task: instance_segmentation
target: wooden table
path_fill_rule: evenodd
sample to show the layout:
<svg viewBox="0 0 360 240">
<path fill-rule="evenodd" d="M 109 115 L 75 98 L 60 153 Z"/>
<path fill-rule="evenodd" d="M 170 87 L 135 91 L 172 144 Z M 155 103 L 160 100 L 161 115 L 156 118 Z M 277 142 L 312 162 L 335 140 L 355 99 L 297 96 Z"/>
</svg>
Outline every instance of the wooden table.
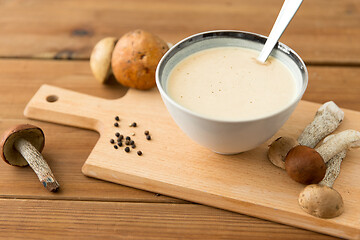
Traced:
<svg viewBox="0 0 360 240">
<path fill-rule="evenodd" d="M 58 239 L 70 238 L 85 239 L 237 239 L 331 239 L 332 237 L 267 221 L 131 188 L 85 177 L 81 172 L 81 167 L 98 138 L 98 133 L 85 130 L 25 119 L 23 113 L 25 105 L 40 86 L 45 83 L 109 99 L 117 98 L 125 94 L 126 89 L 115 82 L 101 86 L 91 75 L 88 59 L 92 48 L 97 41 L 106 36 L 120 36 L 128 31 L 139 28 L 153 32 L 170 42 L 176 42 L 189 35 L 203 31 L 217 29 L 237 29 L 268 35 L 283 0 L 206 0 L 189 0 L 175 1 L 148 0 L 56 1 L 43 0 L 11 1 L 1 0 L 0 5 L 0 110 L 0 131 L 19 123 L 32 123 L 42 127 L 46 135 L 46 145 L 44 155 L 61 185 L 61 191 L 55 194 L 47 192 L 40 184 L 30 168 L 16 168 L 0 162 L 0 237 L 4 239 L 20 238 L 35 239 L 47 238 Z M 360 0 L 318 0 L 305 1 L 281 40 L 299 53 L 307 64 L 310 76 L 308 89 L 303 99 L 321 103 L 332 99 L 341 107 L 360 111 Z"/>
</svg>

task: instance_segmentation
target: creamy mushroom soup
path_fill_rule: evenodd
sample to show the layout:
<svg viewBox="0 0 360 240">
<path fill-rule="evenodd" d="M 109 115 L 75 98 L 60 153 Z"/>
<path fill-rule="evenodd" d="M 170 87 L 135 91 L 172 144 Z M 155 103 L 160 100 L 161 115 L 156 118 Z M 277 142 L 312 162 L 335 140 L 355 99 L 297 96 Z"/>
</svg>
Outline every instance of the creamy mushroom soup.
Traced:
<svg viewBox="0 0 360 240">
<path fill-rule="evenodd" d="M 167 92 L 170 97 L 181 105 L 190 110 L 206 117 L 222 120 L 247 120 L 266 116 L 279 111 L 285 108 L 295 99 L 297 90 L 294 76 L 286 66 L 280 61 L 270 56 L 265 64 L 259 63 L 256 59 L 260 52 L 254 50 L 237 47 L 218 47 L 200 51 L 187 57 L 177 64 L 171 72 L 168 79 L 167 86 Z"/>
</svg>

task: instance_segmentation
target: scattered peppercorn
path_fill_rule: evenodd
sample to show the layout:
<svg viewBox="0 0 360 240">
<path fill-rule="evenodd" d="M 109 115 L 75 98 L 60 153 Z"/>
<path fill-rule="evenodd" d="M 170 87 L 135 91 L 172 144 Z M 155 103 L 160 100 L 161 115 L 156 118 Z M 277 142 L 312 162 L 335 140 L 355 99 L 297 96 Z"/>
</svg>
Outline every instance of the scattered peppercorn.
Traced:
<svg viewBox="0 0 360 240">
<path fill-rule="evenodd" d="M 121 120 L 120 119 L 119 116 L 116 116 L 115 119 L 117 121 Z"/>
<path fill-rule="evenodd" d="M 118 146 L 116 145 L 113 146 L 115 147 L 113 148 L 118 149 Z"/>
<path fill-rule="evenodd" d="M 115 142 L 114 139 L 110 139 L 110 143 L 113 144 Z"/>
<path fill-rule="evenodd" d="M 130 124 L 129 127 L 136 127 L 137 126 L 136 122 L 134 122 Z"/>
<path fill-rule="evenodd" d="M 118 142 L 118 146 L 121 147 L 123 145 L 122 142 Z"/>
<path fill-rule="evenodd" d="M 128 136 L 124 139 L 129 140 L 130 140 L 132 139 Z"/>
<path fill-rule="evenodd" d="M 130 152 L 130 148 L 128 147 L 127 146 L 124 150 L 126 151 L 124 152 Z"/>
<path fill-rule="evenodd" d="M 135 146 L 137 145 L 133 144 L 131 146 L 133 149 L 137 147 Z"/>
<path fill-rule="evenodd" d="M 142 151 L 137 151 L 137 153 L 140 157 L 142 155 Z"/>
<path fill-rule="evenodd" d="M 130 145 L 134 145 L 135 143 L 132 139 L 130 142 Z"/>
<path fill-rule="evenodd" d="M 126 145 L 130 145 L 130 141 L 128 140 L 126 140 L 125 143 Z"/>
<path fill-rule="evenodd" d="M 146 138 L 147 140 L 151 140 L 151 136 L 149 135 L 147 135 Z"/>
<path fill-rule="evenodd" d="M 119 127 L 119 125 L 116 121 L 114 124 L 115 127 Z"/>
<path fill-rule="evenodd" d="M 145 135 L 149 135 L 149 131 L 147 129 L 144 133 Z"/>
<path fill-rule="evenodd" d="M 120 135 L 119 131 L 118 133 L 117 131 L 115 134 L 116 137 L 119 137 Z"/>
<path fill-rule="evenodd" d="M 121 142 L 122 141 L 119 137 L 117 140 L 117 142 Z"/>
<path fill-rule="evenodd" d="M 124 137 L 124 136 L 120 134 L 119 138 L 121 141 Z"/>
</svg>

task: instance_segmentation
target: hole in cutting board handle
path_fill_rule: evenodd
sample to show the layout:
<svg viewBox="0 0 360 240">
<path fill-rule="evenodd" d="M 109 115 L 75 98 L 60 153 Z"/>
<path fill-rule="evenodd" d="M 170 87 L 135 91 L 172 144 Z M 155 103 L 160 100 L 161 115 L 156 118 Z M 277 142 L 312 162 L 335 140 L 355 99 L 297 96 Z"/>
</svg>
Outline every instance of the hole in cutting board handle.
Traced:
<svg viewBox="0 0 360 240">
<path fill-rule="evenodd" d="M 50 95 L 46 97 L 46 101 L 52 103 L 52 102 L 56 102 L 58 100 L 58 96 L 56 95 Z"/>
</svg>

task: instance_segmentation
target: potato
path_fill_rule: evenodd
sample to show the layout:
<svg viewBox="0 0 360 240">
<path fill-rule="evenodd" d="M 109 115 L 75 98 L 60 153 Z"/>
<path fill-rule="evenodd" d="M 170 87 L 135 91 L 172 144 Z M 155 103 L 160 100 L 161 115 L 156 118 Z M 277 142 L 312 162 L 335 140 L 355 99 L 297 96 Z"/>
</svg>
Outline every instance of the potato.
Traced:
<svg viewBox="0 0 360 240">
<path fill-rule="evenodd" d="M 167 43 L 157 36 L 143 30 L 136 30 L 128 33 L 119 39 L 112 54 L 112 70 L 114 75 L 118 82 L 125 86 L 143 90 L 149 89 L 155 86 L 155 73 L 157 65 L 164 54 L 169 49 Z"/>
</svg>

